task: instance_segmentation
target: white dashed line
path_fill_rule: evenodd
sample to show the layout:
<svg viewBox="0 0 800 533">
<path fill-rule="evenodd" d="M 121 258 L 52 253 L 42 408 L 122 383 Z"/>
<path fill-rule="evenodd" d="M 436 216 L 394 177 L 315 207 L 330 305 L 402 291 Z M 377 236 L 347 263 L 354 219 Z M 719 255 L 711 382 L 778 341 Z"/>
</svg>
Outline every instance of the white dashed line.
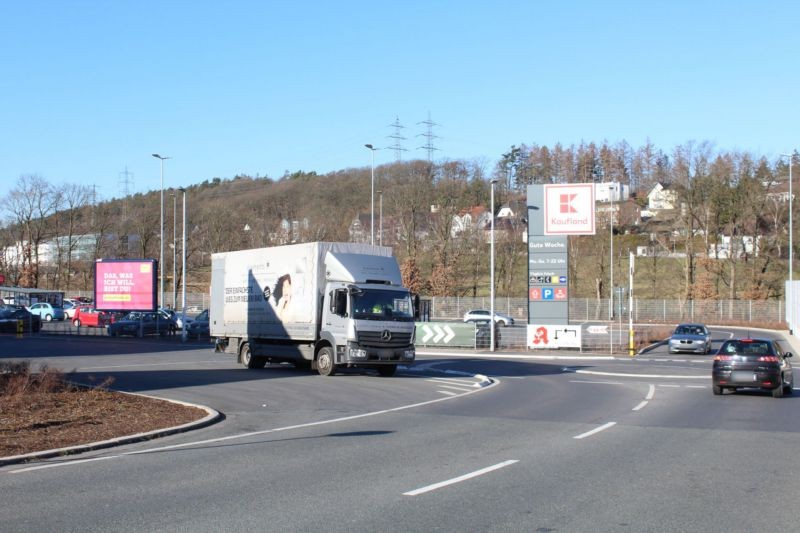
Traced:
<svg viewBox="0 0 800 533">
<path fill-rule="evenodd" d="M 417 489 L 403 493 L 406 496 L 415 496 L 435 490 L 479 476 L 505 467 L 518 462 L 518 460 L 508 460 L 486 468 L 485 468 L 454 478 Z"/>
<path fill-rule="evenodd" d="M 605 424 L 585 433 L 572 437 L 579 440 L 593 435 L 610 428 L 617 424 L 616 422 L 609 422 Z"/>
</svg>

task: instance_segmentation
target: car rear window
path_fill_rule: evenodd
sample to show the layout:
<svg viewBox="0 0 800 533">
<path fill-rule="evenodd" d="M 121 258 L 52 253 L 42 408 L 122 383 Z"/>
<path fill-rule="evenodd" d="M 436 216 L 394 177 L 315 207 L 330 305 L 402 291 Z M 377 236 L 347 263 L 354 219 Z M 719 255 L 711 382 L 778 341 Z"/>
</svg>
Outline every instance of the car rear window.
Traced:
<svg viewBox="0 0 800 533">
<path fill-rule="evenodd" d="M 775 355 L 769 342 L 761 341 L 728 341 L 721 349 L 722 353 L 748 355 Z"/>
</svg>

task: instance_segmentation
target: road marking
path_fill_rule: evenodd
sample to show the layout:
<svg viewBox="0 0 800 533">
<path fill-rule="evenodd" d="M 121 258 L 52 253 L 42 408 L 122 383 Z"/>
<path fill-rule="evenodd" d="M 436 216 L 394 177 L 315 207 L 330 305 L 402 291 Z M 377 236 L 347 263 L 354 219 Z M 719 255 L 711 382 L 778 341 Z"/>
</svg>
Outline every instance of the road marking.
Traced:
<svg viewBox="0 0 800 533">
<path fill-rule="evenodd" d="M 645 407 L 649 402 L 649 401 L 653 399 L 655 392 L 655 385 L 650 383 L 648 391 L 644 401 L 640 402 L 637 406 L 632 409 L 634 411 L 638 411 Z"/>
<path fill-rule="evenodd" d="M 333 424 L 393 413 L 434 404 L 477 393 L 497 385 L 499 381 L 494 381 L 480 388 L 463 392 L 459 394 L 392 408 L 332 419 L 318 421 L 232 435 L 216 438 L 164 446 L 101 457 L 45 464 L 8 471 L 12 473 L 23 473 L 43 469 L 60 467 L 105 460 L 192 447 L 213 444 L 286 431 Z"/>
<path fill-rule="evenodd" d="M 457 386 L 444 384 L 445 385 L 439 384 L 440 387 L 461 392 L 467 392 L 469 389 L 462 387 L 464 386 L 460 387 Z"/>
<path fill-rule="evenodd" d="M 705 389 L 706 387 L 707 386 L 697 385 L 686 385 L 686 388 L 692 388 L 701 389 Z"/>
<path fill-rule="evenodd" d="M 450 385 L 463 385 L 471 387 L 477 385 L 476 382 L 467 380 L 450 378 L 431 378 L 424 381 L 435 383 L 442 383 Z"/>
<path fill-rule="evenodd" d="M 570 380 L 571 383 L 597 384 L 610 385 L 623 385 L 623 383 L 621 382 L 601 381 L 579 380 Z"/>
<path fill-rule="evenodd" d="M 645 398 L 645 400 L 652 400 L 654 396 L 655 392 L 655 386 L 654 384 L 650 384 L 648 393 Z"/>
<path fill-rule="evenodd" d="M 578 374 L 597 375 L 601 376 L 624 377 L 647 378 L 680 379 L 708 379 L 708 375 L 698 376 L 674 375 L 660 374 L 644 374 L 622 373 L 605 372 L 584 370 L 568 370 Z"/>
<path fill-rule="evenodd" d="M 679 388 L 682 386 L 680 385 L 663 384 L 659 384 L 659 387 L 668 388 Z"/>
<path fill-rule="evenodd" d="M 610 428 L 617 424 L 616 422 L 609 422 L 605 424 L 585 433 L 572 437 L 579 440 L 583 439 Z"/>
<path fill-rule="evenodd" d="M 454 478 L 417 489 L 403 493 L 406 496 L 415 496 L 435 490 L 464 481 L 480 476 L 519 462 L 518 460 L 508 460 L 489 467 L 488 467 Z"/>
<path fill-rule="evenodd" d="M 451 391 L 438 390 L 439 393 L 451 396 L 455 396 L 457 394 Z"/>
</svg>

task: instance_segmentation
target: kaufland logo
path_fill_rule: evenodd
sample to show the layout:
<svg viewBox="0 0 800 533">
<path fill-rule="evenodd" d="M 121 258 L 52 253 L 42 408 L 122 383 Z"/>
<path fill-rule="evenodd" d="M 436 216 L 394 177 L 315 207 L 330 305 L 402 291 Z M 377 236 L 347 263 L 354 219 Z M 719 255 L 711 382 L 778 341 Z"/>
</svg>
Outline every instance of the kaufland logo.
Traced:
<svg viewBox="0 0 800 533">
<path fill-rule="evenodd" d="M 595 233 L 594 191 L 594 184 L 567 184 L 563 185 L 544 185 L 544 210 L 545 224 L 544 231 L 545 235 L 587 235 Z"/>
<path fill-rule="evenodd" d="M 559 204 L 561 213 L 578 213 L 577 209 L 570 203 L 579 195 L 575 194 L 561 194 L 560 197 Z"/>
</svg>

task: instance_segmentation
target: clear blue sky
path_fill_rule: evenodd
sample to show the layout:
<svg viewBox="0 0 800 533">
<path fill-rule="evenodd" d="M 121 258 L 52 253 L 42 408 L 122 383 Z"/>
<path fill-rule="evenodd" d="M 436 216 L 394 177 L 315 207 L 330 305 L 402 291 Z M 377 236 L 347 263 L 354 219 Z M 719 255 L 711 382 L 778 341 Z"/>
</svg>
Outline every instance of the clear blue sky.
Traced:
<svg viewBox="0 0 800 533">
<path fill-rule="evenodd" d="M 7 189 L 22 174 L 38 174 L 52 183 L 96 183 L 101 199 L 121 196 L 121 173 L 127 168 L 132 174 L 131 192 L 159 189 L 159 167 L 154 152 L 174 158 L 165 164 L 165 187 L 188 185 L 215 177 L 230 178 L 240 173 L 278 178 L 287 170 L 326 172 L 371 164 L 365 143 L 388 147 L 395 117 L 405 126 L 404 159 L 425 158 L 422 120 L 436 121 L 435 159 L 481 159 L 490 167 L 511 145 L 627 141 L 637 148 L 648 139 L 665 151 L 691 140 L 711 140 L 719 150 L 745 150 L 771 158 L 799 146 L 800 104 L 798 100 L 800 2 L 732 2 L 674 1 L 669 2 L 419 1 L 388 2 L 148 1 L 5 1 L 0 12 L 0 179 Z M 394 161 L 393 151 L 376 152 L 375 165 Z"/>
</svg>

